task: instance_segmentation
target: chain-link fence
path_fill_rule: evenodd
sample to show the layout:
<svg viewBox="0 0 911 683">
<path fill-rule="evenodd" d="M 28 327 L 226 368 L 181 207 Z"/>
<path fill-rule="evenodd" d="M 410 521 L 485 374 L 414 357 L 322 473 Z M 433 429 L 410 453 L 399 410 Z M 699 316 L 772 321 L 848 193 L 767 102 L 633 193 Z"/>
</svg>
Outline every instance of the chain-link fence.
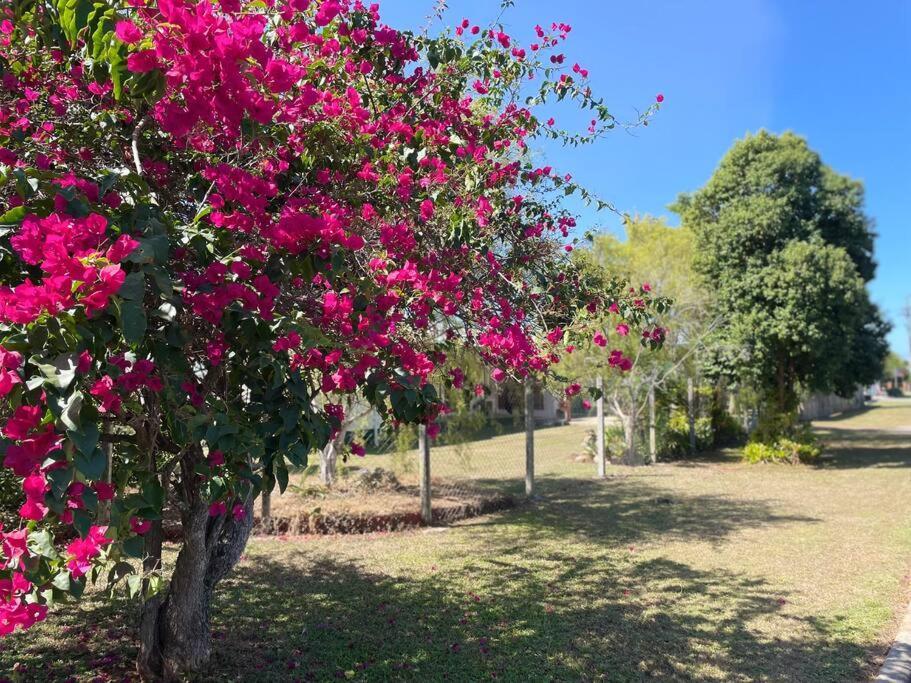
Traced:
<svg viewBox="0 0 911 683">
<path fill-rule="evenodd" d="M 274 493 L 261 515 L 269 530 L 298 532 L 393 529 L 428 521 L 445 522 L 510 506 L 526 498 L 532 474 L 528 459 L 529 427 L 534 447 L 533 470 L 540 479 L 571 474 L 575 476 L 595 476 L 596 470 L 592 448 L 596 424 L 588 408 L 573 412 L 573 404 L 542 386 L 506 382 L 490 389 L 469 403 L 456 408 L 438 421 L 439 432 L 429 439 L 429 476 L 424 480 L 418 427 L 383 422 L 374 411 L 349 405 L 342 446 L 329 454 L 335 460 L 327 467 L 327 453 L 313 453 L 310 466 L 293 473 L 285 494 Z M 350 454 L 344 443 L 362 445 L 366 453 L 361 457 Z M 421 508 L 429 493 L 431 515 Z"/>
</svg>

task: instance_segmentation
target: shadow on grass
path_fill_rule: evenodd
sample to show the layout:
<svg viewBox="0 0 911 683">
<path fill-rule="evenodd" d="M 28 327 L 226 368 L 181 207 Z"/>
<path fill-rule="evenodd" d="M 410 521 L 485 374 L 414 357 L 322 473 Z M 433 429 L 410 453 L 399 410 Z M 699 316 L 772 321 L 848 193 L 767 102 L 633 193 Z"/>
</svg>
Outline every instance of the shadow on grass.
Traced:
<svg viewBox="0 0 911 683">
<path fill-rule="evenodd" d="M 342 539 L 351 561 L 334 558 L 331 543 L 268 541 L 269 554 L 257 546 L 217 592 L 213 623 L 215 652 L 209 669 L 195 680 L 202 681 L 504 681 L 770 680 L 807 683 L 860 680 L 868 671 L 870 644 L 853 639 L 837 621 L 790 615 L 788 597 L 762 580 L 724 570 L 703 570 L 663 558 L 647 558 L 629 547 L 644 542 L 691 540 L 719 543 L 737 530 L 762 526 L 815 523 L 815 518 L 778 514 L 773 503 L 674 493 L 660 487 L 660 479 L 636 476 L 597 481 L 547 477 L 538 482 L 543 501 L 467 524 L 421 566 L 386 570 L 371 554 L 371 542 L 390 550 L 383 540 Z M 96 680 L 127 680 L 135 653 L 135 605 L 90 603 L 78 609 L 60 611 L 46 624 L 6 641 L 0 654 L 0 672 L 7 672 L 17 660 L 28 668 L 9 677 L 17 681 Z M 426 537 L 416 534 L 404 539 L 421 545 Z"/>
<path fill-rule="evenodd" d="M 826 445 L 825 453 L 833 456 L 821 463 L 819 467 L 840 468 L 884 467 L 911 467 L 911 433 L 873 429 L 858 429 L 842 428 L 826 425 L 818 428 L 818 434 Z"/>
<path fill-rule="evenodd" d="M 472 681 L 709 680 L 850 681 L 862 676 L 867 652 L 865 645 L 835 636 L 837 624 L 794 618 L 786 639 L 765 639 L 747 624 L 786 611 L 787 597 L 774 593 L 762 582 L 723 572 L 703 572 L 662 558 L 638 563 L 605 563 L 603 558 L 576 558 L 542 582 L 540 572 L 508 572 L 492 563 L 491 570 L 468 579 L 446 573 L 403 579 L 295 551 L 282 562 L 266 561 L 238 573 L 221 594 L 218 622 L 228 635 L 220 642 L 211 668 L 201 681 L 345 680 Z"/>
<path fill-rule="evenodd" d="M 535 483 L 543 500 L 541 504 L 526 504 L 508 513 L 509 524 L 522 527 L 522 540 L 572 535 L 586 538 L 607 546 L 653 541 L 692 540 L 720 543 L 731 533 L 740 529 L 762 527 L 774 524 L 799 523 L 814 523 L 820 520 L 809 516 L 780 514 L 774 501 L 734 499 L 719 495 L 687 495 L 666 489 L 640 476 L 621 477 L 602 480 L 578 480 L 563 478 L 543 478 Z M 469 523 L 474 528 L 501 525 L 501 516 L 495 516 Z"/>
<path fill-rule="evenodd" d="M 280 560 L 264 559 L 240 567 L 218 591 L 214 617 L 215 649 L 209 669 L 193 680 L 202 682 L 315 681 L 595 681 L 682 680 L 828 682 L 860 680 L 868 670 L 868 646 L 838 635 L 838 623 L 787 616 L 788 596 L 775 592 L 764 582 L 724 571 L 701 571 L 671 560 L 596 556 L 549 560 L 549 571 L 540 571 L 528 551 L 487 557 L 482 551 L 468 571 L 442 571 L 405 577 L 370 571 L 290 545 Z M 127 638 L 134 632 L 118 625 L 124 614 L 105 607 L 82 612 L 81 619 L 94 620 L 95 628 L 28 647 L 29 668 L 13 675 L 16 682 L 84 680 L 127 681 L 135 648 Z M 769 618 L 787 620 L 784 638 L 765 637 L 755 625 Z M 0 660 L 5 664 L 16 660 L 7 651 Z"/>
<path fill-rule="evenodd" d="M 26 632 L 18 631 L 0 641 L 0 682 L 31 683 L 85 681 L 124 681 L 139 680 L 134 676 L 137 645 L 138 608 L 136 603 L 119 597 L 111 601 L 90 596 L 79 605 L 61 605 L 50 614 L 47 621 Z"/>
</svg>

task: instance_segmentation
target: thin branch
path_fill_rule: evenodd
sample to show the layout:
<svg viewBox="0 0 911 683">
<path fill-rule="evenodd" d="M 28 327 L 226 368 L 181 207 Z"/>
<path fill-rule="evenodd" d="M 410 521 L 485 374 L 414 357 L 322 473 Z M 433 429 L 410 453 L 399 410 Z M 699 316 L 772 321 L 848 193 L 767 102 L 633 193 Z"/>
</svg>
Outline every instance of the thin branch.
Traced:
<svg viewBox="0 0 911 683">
<path fill-rule="evenodd" d="M 131 148 L 136 171 L 138 175 L 142 175 L 143 171 L 139 155 L 139 141 L 143 129 L 152 121 L 147 113 L 139 121 L 133 131 L 131 138 Z"/>
</svg>

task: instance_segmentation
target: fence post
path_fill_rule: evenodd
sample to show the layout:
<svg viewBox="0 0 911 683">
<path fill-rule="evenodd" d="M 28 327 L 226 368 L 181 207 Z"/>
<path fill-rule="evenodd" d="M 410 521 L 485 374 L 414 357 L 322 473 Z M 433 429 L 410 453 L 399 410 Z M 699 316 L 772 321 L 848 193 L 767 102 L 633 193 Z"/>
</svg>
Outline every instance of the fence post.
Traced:
<svg viewBox="0 0 911 683">
<path fill-rule="evenodd" d="M 655 401 L 655 391 L 653 385 L 649 390 L 648 398 L 649 408 L 649 449 L 650 459 L 653 464 L 657 461 L 656 424 Z"/>
<path fill-rule="evenodd" d="M 422 424 L 419 427 L 419 447 L 418 451 L 419 463 L 421 515 L 422 522 L 426 525 L 430 525 L 432 521 L 431 492 L 430 465 L 430 447 L 426 424 Z"/>
<path fill-rule="evenodd" d="M 525 485 L 526 496 L 530 498 L 534 495 L 534 413 L 533 388 L 534 381 L 529 375 L 524 382 L 525 414 L 526 460 Z"/>
<path fill-rule="evenodd" d="M 602 478 L 606 477 L 606 459 L 605 436 L 605 416 L 604 411 L 603 380 L 600 374 L 596 379 L 596 387 L 599 391 L 599 395 L 596 401 L 597 420 L 596 433 L 596 458 L 598 470 L 598 476 Z"/>
<path fill-rule="evenodd" d="M 696 451 L 695 413 L 695 389 L 694 382 L 692 377 L 688 377 L 687 382 L 687 400 L 688 408 L 689 434 L 690 454 L 694 454 Z"/>
</svg>

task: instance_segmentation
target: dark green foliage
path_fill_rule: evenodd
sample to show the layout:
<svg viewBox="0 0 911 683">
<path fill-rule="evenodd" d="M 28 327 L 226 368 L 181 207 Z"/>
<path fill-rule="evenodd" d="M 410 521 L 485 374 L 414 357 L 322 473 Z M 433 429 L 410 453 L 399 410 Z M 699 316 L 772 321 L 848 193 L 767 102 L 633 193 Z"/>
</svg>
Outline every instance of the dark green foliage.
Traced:
<svg viewBox="0 0 911 683">
<path fill-rule="evenodd" d="M 872 382 L 879 376 L 887 348 L 884 337 L 889 327 L 870 300 L 864 284 L 874 276 L 872 221 L 863 213 L 863 185 L 827 168 L 801 137 L 788 133 L 778 136 L 763 131 L 737 142 L 721 162 L 709 182 L 695 194 L 682 197 L 675 208 L 696 236 L 696 268 L 707 284 L 716 291 L 716 308 L 728 323 L 716 330 L 707 363 L 709 374 L 757 386 L 774 412 L 787 417 L 797 409 L 799 390 L 832 391 L 848 396 L 858 386 Z"/>
<path fill-rule="evenodd" d="M 12 470 L 5 468 L 0 468 L 0 525 L 7 529 L 16 528 L 19 523 L 19 517 L 18 512 L 22 502 L 22 495 L 21 480 L 13 474 Z"/>
</svg>

